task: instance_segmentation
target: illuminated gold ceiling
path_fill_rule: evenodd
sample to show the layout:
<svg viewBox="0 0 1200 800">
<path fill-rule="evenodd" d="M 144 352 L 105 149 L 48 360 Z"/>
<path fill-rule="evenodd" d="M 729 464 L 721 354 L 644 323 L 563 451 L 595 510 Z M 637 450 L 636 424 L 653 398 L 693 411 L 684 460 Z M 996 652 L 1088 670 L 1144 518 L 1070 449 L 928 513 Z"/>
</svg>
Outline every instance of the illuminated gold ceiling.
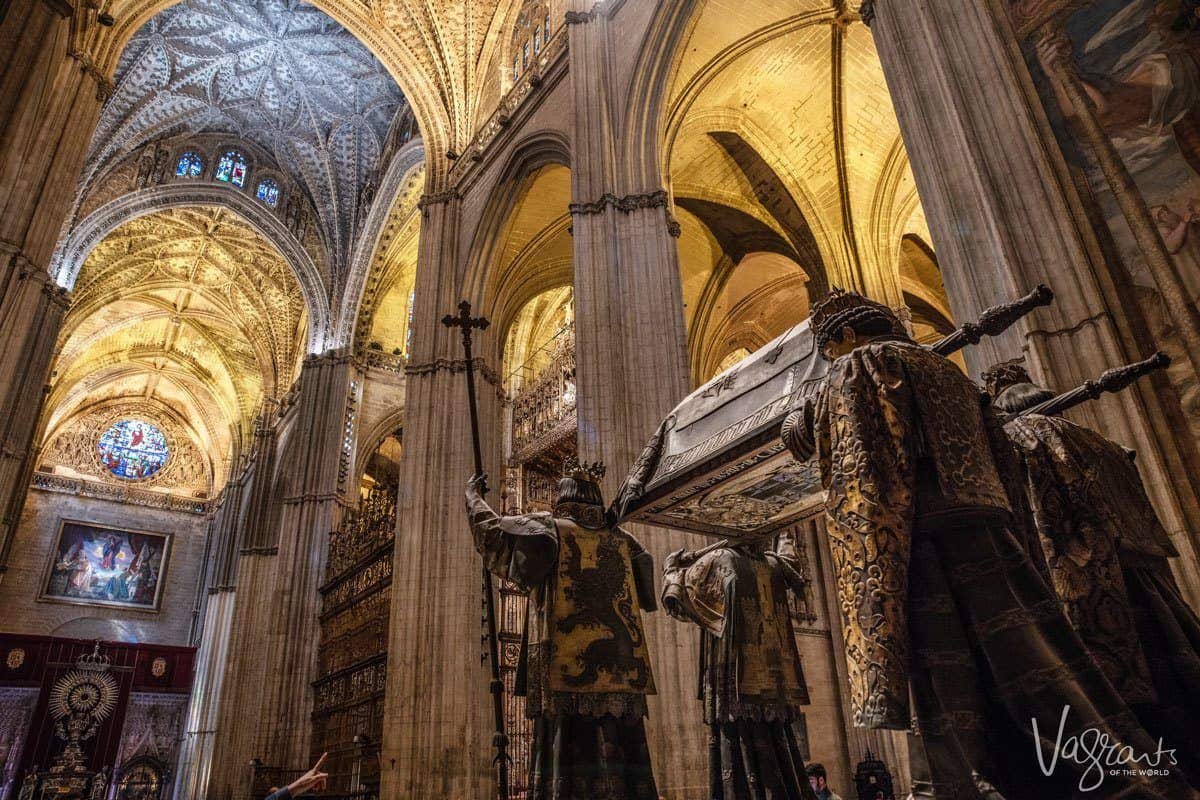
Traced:
<svg viewBox="0 0 1200 800">
<path fill-rule="evenodd" d="M 300 289 L 287 262 L 265 238 L 233 213 L 223 208 L 183 207 L 139 217 L 119 226 L 94 248 L 82 267 L 62 331 L 48 409 L 47 442 L 96 406 L 129 403 L 154 406 L 187 423 L 216 468 L 216 486 L 219 490 L 229 459 L 240 453 L 265 398 L 279 398 L 292 384 L 302 352 L 306 313 Z"/>
<path fill-rule="evenodd" d="M 802 318 L 808 305 L 806 285 L 819 292 L 830 283 L 864 289 L 898 306 L 903 300 L 900 244 L 906 233 L 930 240 L 888 90 L 870 32 L 855 13 L 858 4 L 837 0 L 765 0 L 751 4 L 729 0 L 707 0 L 698 11 L 679 52 L 666 103 L 663 158 L 681 232 L 679 254 L 696 381 L 706 379 L 730 352 L 763 344 Z M 749 267 L 765 253 L 771 254 L 771 269 Z M 787 268 L 789 260 L 808 276 Z"/>
</svg>

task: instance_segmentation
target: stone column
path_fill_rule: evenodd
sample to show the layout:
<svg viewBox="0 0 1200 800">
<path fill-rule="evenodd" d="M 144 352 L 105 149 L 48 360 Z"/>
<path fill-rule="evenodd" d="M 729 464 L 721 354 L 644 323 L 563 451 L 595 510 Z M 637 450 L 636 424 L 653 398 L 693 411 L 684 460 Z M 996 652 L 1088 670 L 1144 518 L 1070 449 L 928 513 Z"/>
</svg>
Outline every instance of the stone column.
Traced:
<svg viewBox="0 0 1200 800">
<path fill-rule="evenodd" d="M 572 212 L 579 441 L 580 458 L 604 461 L 608 468 L 605 490 L 610 497 L 647 441 L 668 413 L 690 391 L 686 334 L 676 240 L 678 225 L 669 214 L 667 194 L 660 186 L 622 186 L 624 154 L 617 148 L 611 109 L 622 104 L 613 100 L 609 18 L 580 1 L 568 16 L 571 90 L 573 95 L 572 158 Z M 660 612 L 647 616 L 647 632 L 658 694 L 650 706 L 650 747 L 660 794 L 674 798 L 707 797 L 706 734 L 696 693 L 698 644 L 694 632 Z M 659 528 L 629 526 L 660 566 L 665 555 L 678 547 L 701 545 L 700 537 Z"/>
<path fill-rule="evenodd" d="M 0 241 L 0 582 L 5 571 L 15 529 L 19 521 L 36 459 L 39 421 L 47 387 L 46 382 L 58 332 L 68 303 L 66 293 L 52 282 L 43 268 L 30 262 L 15 246 Z"/>
<path fill-rule="evenodd" d="M 474 549 L 464 510 L 464 492 L 473 464 L 460 332 L 439 322 L 462 298 L 457 270 L 460 202 L 454 193 L 424 196 L 416 281 L 413 354 L 406 372 L 406 421 L 400 471 L 388 655 L 387 692 L 381 761 L 381 796 L 425 800 L 486 800 L 496 796 L 494 772 L 491 768 L 493 725 L 482 611 L 482 563 Z M 503 477 L 501 462 L 501 414 L 496 330 L 475 331 L 477 392 L 485 468 L 491 477 L 490 501 L 497 508 Z M 472 296 L 476 317 L 487 312 Z"/>
<path fill-rule="evenodd" d="M 230 642 L 218 718 L 218 738 L 207 795 L 215 799 L 245 791 L 250 774 L 247 764 L 256 757 L 268 768 L 302 769 L 309 764 L 313 680 L 317 674 L 320 598 L 329 533 L 336 527 L 344 506 L 342 495 L 348 449 L 344 444 L 348 422 L 353 436 L 353 420 L 346 415 L 352 407 L 351 356 L 339 351 L 306 358 L 294 392 L 273 429 L 260 426 L 255 447 L 257 454 L 246 497 L 237 570 L 237 602 L 232 615 Z"/>
<path fill-rule="evenodd" d="M 7 556 L 12 530 L 19 518 L 35 456 L 33 446 L 53 349 L 66 303 L 65 296 L 45 277 L 50 258 L 73 197 L 82 162 L 103 101 L 113 88 L 77 43 L 82 41 L 90 11 L 76 9 L 66 0 L 11 0 L 0 22 L 0 581 Z"/>
<path fill-rule="evenodd" d="M 1072 387 L 1112 366 L 1142 357 L 1149 342 L 1138 341 L 1115 275 L 1106 260 L 1047 123 L 1002 0 L 907 2 L 875 0 L 863 4 L 862 16 L 870 25 L 892 98 L 956 320 L 972 319 L 985 308 L 1045 281 L 1057 292 L 1054 306 L 1036 313 L 1005 335 L 970 349 L 965 355 L 973 373 L 999 359 L 1025 355 L 1036 378 L 1058 390 Z M 1078 408 L 1071 417 L 1139 451 L 1138 461 L 1154 503 L 1184 556 L 1177 565 L 1185 586 L 1200 586 L 1197 552 L 1200 516 L 1196 443 L 1171 428 L 1170 390 L 1155 392 L 1145 381 L 1137 387 Z"/>
</svg>

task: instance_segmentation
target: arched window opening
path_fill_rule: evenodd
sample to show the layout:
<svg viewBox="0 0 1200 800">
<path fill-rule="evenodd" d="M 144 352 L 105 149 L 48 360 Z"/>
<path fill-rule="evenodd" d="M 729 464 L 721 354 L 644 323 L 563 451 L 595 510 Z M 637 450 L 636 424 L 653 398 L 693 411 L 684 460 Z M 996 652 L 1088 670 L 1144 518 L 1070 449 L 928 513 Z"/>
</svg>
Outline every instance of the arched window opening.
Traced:
<svg viewBox="0 0 1200 800">
<path fill-rule="evenodd" d="M 203 168 L 203 162 L 201 157 L 195 152 L 189 151 L 181 155 L 177 163 L 177 167 L 175 173 L 176 177 L 182 177 L 195 178 L 201 175 Z"/>
<path fill-rule="evenodd" d="M 257 198 L 273 208 L 277 206 L 279 197 L 279 188 L 277 183 L 271 179 L 264 179 L 258 185 L 256 192 Z"/>
<path fill-rule="evenodd" d="M 512 67 L 512 78 L 515 82 L 531 65 L 549 43 L 550 38 L 549 7 L 545 0 L 526 0 L 520 12 L 511 37 Z"/>
<path fill-rule="evenodd" d="M 240 188 L 244 186 L 248 169 L 245 157 L 239 152 L 235 150 L 230 150 L 223 155 L 218 163 L 215 177 L 219 181 L 230 183 Z"/>
</svg>

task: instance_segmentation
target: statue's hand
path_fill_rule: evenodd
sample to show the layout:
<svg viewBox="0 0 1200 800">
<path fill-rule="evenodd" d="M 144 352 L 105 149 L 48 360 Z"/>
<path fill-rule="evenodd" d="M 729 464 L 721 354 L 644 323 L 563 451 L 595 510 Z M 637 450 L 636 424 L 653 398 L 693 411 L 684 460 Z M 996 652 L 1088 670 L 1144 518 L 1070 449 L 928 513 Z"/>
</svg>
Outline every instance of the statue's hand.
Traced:
<svg viewBox="0 0 1200 800">
<path fill-rule="evenodd" d="M 484 495 L 488 492 L 487 477 L 487 473 L 474 475 L 468 482 L 468 488 L 473 490 L 480 495 Z"/>
<path fill-rule="evenodd" d="M 664 561 L 664 571 L 672 571 L 686 568 L 696 561 L 696 554 L 683 548 L 679 549 L 667 555 Z"/>
</svg>

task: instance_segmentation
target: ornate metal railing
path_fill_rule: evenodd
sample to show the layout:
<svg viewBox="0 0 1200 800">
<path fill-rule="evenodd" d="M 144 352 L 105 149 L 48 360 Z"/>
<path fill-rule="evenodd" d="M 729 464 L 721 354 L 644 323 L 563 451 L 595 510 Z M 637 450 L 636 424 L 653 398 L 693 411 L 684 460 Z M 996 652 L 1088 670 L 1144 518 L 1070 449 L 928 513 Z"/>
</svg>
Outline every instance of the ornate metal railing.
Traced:
<svg viewBox="0 0 1200 800">
<path fill-rule="evenodd" d="M 573 326 L 567 326 L 553 339 L 549 363 L 531 380 L 522 383 L 512 400 L 513 462 L 520 463 L 529 460 L 567 435 L 573 433 L 577 427 L 575 342 Z"/>
<path fill-rule="evenodd" d="M 330 539 L 326 573 L 329 579 L 336 578 L 381 546 L 393 542 L 396 507 L 395 489 L 375 486 L 361 503 L 358 509 L 347 512 L 339 528 L 331 534 Z"/>
</svg>

